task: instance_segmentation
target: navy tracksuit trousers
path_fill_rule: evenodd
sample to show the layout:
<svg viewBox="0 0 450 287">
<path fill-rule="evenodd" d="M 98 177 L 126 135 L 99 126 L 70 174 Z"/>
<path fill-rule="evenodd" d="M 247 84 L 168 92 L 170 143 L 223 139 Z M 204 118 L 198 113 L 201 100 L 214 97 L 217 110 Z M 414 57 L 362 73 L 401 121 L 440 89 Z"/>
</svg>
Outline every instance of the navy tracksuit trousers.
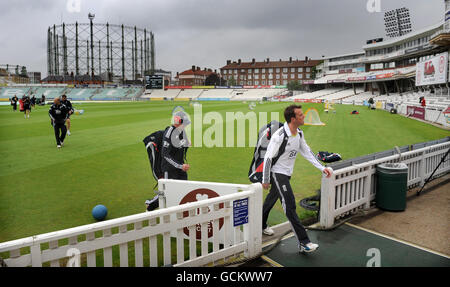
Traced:
<svg viewBox="0 0 450 287">
<path fill-rule="evenodd" d="M 296 212 L 296 206 L 295 199 L 290 183 L 290 176 L 282 174 L 271 172 L 271 188 L 264 202 L 263 207 L 263 214 L 262 221 L 263 229 L 267 228 L 267 221 L 270 211 L 275 204 L 279 197 L 286 216 L 290 223 L 299 243 L 306 244 L 310 242 L 310 241 L 305 229 L 301 223 Z"/>
</svg>

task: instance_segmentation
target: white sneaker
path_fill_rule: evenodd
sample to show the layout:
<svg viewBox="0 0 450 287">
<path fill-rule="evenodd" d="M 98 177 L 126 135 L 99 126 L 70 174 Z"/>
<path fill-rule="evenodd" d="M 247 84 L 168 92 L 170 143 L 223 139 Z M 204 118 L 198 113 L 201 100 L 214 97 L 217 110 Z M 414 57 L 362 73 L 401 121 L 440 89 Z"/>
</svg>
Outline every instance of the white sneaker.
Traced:
<svg viewBox="0 0 450 287">
<path fill-rule="evenodd" d="M 300 244 L 300 250 L 301 254 L 303 252 L 308 252 L 306 253 L 312 252 L 318 249 L 320 245 L 310 242 L 305 245 L 304 244 Z"/>
<path fill-rule="evenodd" d="M 61 145 L 57 145 L 57 148 L 60 149 L 61 147 Z"/>
<path fill-rule="evenodd" d="M 272 236 L 274 233 L 274 231 L 271 227 L 267 226 L 266 229 L 263 230 L 263 234 L 270 236 Z"/>
<path fill-rule="evenodd" d="M 69 130 L 67 132 L 68 137 L 69 136 L 71 135 L 71 134 Z"/>
<path fill-rule="evenodd" d="M 64 142 L 61 142 L 61 146 L 64 146 Z"/>
</svg>

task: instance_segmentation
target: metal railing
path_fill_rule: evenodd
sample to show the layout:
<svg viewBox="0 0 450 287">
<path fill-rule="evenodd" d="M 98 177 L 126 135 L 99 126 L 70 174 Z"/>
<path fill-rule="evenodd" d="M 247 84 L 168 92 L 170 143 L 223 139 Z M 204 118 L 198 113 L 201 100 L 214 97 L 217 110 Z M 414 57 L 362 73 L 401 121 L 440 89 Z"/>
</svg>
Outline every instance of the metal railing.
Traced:
<svg viewBox="0 0 450 287">
<path fill-rule="evenodd" d="M 406 152 L 377 159 L 336 170 L 330 178 L 323 177 L 321 184 L 320 215 L 320 226 L 327 228 L 333 226 L 335 220 L 353 213 L 361 209 L 366 209 L 370 208 L 370 203 L 375 199 L 376 189 L 376 166 L 383 163 L 404 162 L 408 167 L 408 174 L 407 187 L 411 188 L 419 185 L 423 185 L 425 181 L 439 164 L 442 158 L 450 147 L 450 142 L 446 142 Z M 441 164 L 435 174 L 437 176 L 450 171 L 450 159 Z"/>
<path fill-rule="evenodd" d="M 133 266 L 140 267 L 146 265 L 153 267 L 165 265 L 182 266 L 202 266 L 219 262 L 224 262 L 237 256 L 252 257 L 261 252 L 262 208 L 262 186 L 258 184 L 248 185 L 248 190 L 200 201 L 110 220 L 7 242 L 0 243 L 0 253 L 8 266 L 22 267 L 27 266 L 39 267 L 48 262 L 51 267 L 68 266 L 82 266 L 94 267 L 99 265 L 107 267 L 116 266 L 127 267 L 131 261 Z M 238 226 L 233 225 L 233 200 L 248 199 L 248 223 Z M 212 238 L 209 238 L 208 228 L 212 228 Z M 171 234 L 176 234 L 175 243 L 171 239 Z M 201 232 L 201 240 L 197 240 L 197 232 Z M 188 240 L 185 236 L 186 230 L 189 235 Z M 218 236 L 225 236 L 226 240 Z M 219 232 L 220 227 L 224 232 Z"/>
</svg>

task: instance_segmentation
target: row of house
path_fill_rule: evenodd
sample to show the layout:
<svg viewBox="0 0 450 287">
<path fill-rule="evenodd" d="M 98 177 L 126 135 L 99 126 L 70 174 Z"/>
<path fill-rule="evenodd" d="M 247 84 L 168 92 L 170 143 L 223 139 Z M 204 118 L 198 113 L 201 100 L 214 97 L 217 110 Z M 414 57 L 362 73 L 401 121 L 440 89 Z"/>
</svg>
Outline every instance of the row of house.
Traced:
<svg viewBox="0 0 450 287">
<path fill-rule="evenodd" d="M 314 60 L 307 57 L 303 60 L 293 60 L 291 56 L 288 60 L 271 61 L 268 57 L 266 60 L 258 62 L 253 58 L 251 62 L 244 62 L 239 59 L 236 61 L 227 60 L 226 65 L 220 68 L 220 71 L 204 68 L 194 66 L 190 69 L 177 74 L 175 77 L 174 85 L 185 86 L 216 85 L 247 85 L 251 86 L 264 85 L 286 85 L 291 81 L 303 81 L 313 79 L 317 73 L 316 66 L 320 64 L 321 60 Z"/>
</svg>

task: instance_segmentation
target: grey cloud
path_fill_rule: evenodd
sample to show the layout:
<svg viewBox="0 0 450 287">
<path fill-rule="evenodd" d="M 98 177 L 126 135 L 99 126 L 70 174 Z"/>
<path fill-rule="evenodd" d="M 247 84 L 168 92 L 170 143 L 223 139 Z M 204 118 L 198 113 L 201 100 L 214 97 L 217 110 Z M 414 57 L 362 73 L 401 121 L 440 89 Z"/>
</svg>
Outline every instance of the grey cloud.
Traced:
<svg viewBox="0 0 450 287">
<path fill-rule="evenodd" d="M 280 0 L 276 1 L 262 0 L 131 0 L 127 1 L 113 0 L 98 0 L 94 1 L 82 0 L 81 13 L 69 13 L 65 10 L 66 0 L 18 0 L 0 2 L 0 14 L 6 13 L 5 17 L 0 17 L 0 23 L 2 27 L 8 26 L 11 21 L 18 21 L 16 25 L 0 32 L 0 41 L 8 43 L 0 45 L 0 62 L 15 62 L 26 65 L 32 63 L 34 69 L 40 69 L 46 76 L 46 27 L 62 22 L 88 22 L 87 13 L 91 12 L 96 14 L 95 22 L 121 24 L 149 29 L 155 33 L 156 67 L 170 70 L 175 74 L 195 65 L 216 69 L 224 65 L 227 59 L 249 61 L 254 58 L 260 61 L 268 57 L 274 60 L 285 59 L 290 56 L 301 59 L 305 56 L 317 58 L 360 51 L 366 39 L 384 36 L 383 11 L 405 6 L 410 8 L 414 29 L 419 29 L 432 24 L 443 18 L 443 0 L 381 0 L 382 13 L 369 13 L 366 9 L 367 0 Z"/>
</svg>

